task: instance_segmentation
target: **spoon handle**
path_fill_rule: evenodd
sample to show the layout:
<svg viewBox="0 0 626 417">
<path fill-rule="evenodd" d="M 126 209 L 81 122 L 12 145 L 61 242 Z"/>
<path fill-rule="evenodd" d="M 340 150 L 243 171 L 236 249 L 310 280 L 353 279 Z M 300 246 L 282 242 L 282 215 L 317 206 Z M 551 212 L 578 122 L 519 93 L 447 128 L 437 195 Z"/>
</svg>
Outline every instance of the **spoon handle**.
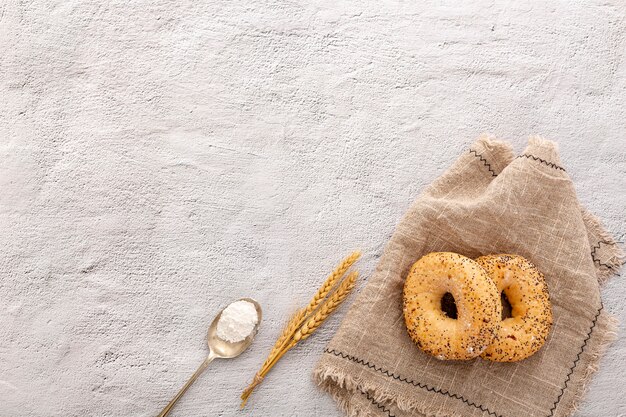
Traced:
<svg viewBox="0 0 626 417">
<path fill-rule="evenodd" d="M 176 395 L 167 405 L 161 412 L 157 417 L 163 417 L 167 416 L 175 404 L 195 381 L 204 371 L 207 367 L 213 360 L 216 356 L 211 352 L 207 358 L 201 364 L 191 377 L 179 391 Z"/>
</svg>

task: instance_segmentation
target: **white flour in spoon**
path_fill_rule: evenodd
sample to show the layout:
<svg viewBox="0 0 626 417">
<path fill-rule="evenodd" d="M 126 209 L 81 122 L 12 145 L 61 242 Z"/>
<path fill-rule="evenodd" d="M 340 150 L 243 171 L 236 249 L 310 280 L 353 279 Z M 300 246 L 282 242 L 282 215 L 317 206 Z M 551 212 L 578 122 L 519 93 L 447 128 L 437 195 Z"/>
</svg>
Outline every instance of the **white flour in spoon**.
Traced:
<svg viewBox="0 0 626 417">
<path fill-rule="evenodd" d="M 217 336 L 221 339 L 233 343 L 242 341 L 253 332 L 255 327 L 258 322 L 258 315 L 254 304 L 248 301 L 243 300 L 239 300 L 226 307 L 222 312 L 217 325 Z"/>
</svg>

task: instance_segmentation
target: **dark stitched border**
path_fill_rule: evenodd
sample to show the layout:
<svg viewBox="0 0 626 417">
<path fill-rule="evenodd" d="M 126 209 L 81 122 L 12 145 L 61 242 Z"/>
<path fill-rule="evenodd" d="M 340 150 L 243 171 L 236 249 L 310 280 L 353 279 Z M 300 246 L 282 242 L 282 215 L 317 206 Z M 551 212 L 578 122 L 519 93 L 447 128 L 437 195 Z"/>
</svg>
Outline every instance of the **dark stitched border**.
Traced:
<svg viewBox="0 0 626 417">
<path fill-rule="evenodd" d="M 472 154 L 474 154 L 484 165 L 489 171 L 492 175 L 494 177 L 498 176 L 497 175 L 493 169 L 492 170 L 491 166 L 483 156 L 476 151 L 472 149 L 469 149 L 469 153 Z"/>
<path fill-rule="evenodd" d="M 365 366 L 378 372 L 401 382 L 407 383 L 419 388 L 421 388 L 431 392 L 437 393 L 448 396 L 448 397 L 460 400 L 470 406 L 474 407 L 495 417 L 503 417 L 483 406 L 474 403 L 457 394 L 452 394 L 447 391 L 428 386 L 428 385 L 402 377 L 398 376 L 371 363 L 362 359 L 331 349 L 325 349 L 324 352 L 346 359 Z"/>
<path fill-rule="evenodd" d="M 517 158 L 521 158 L 523 157 L 537 161 L 555 169 L 560 170 L 565 172 L 564 168 L 553 163 L 529 154 L 522 154 L 517 157 Z"/>
<path fill-rule="evenodd" d="M 395 417 L 395 415 L 391 414 L 391 411 L 385 407 L 385 406 L 379 403 L 367 392 L 360 389 L 359 390 L 360 392 L 365 395 L 366 398 L 371 401 L 373 405 L 374 405 L 389 416 L 390 417 Z"/>
<path fill-rule="evenodd" d="M 448 396 L 452 398 L 458 399 L 470 406 L 474 407 L 495 417 L 502 417 L 482 405 L 478 405 L 457 394 L 451 394 L 447 391 L 428 386 L 428 385 L 418 382 L 396 375 L 391 372 L 364 360 L 342 352 L 326 348 L 324 352 L 346 359 L 365 366 L 378 372 L 401 382 L 407 383 L 419 388 L 425 389 L 428 391 Z M 553 417 L 556 409 L 564 394 L 574 370 L 580 359 L 596 325 L 599 317 L 603 309 L 603 305 L 601 304 L 584 341 L 569 371 L 559 394 L 550 411 L 550 414 L 546 417 Z"/>
<path fill-rule="evenodd" d="M 553 417 L 555 411 L 567 387 L 570 380 L 571 375 L 573 374 L 574 370 L 580 359 L 580 355 L 584 352 L 584 348 L 585 348 L 597 323 L 597 321 L 603 309 L 602 303 L 593 321 L 586 338 L 585 338 L 583 343 L 576 358 L 573 363 L 570 369 L 560 393 L 552 407 L 548 416 L 549 417 Z"/>
<path fill-rule="evenodd" d="M 597 258 L 595 257 L 597 256 L 596 251 L 601 248 L 601 244 L 612 245 L 616 245 L 617 243 L 615 242 L 599 241 L 597 245 L 593 247 L 591 252 L 591 256 L 594 262 L 598 264 L 599 266 L 603 266 L 607 268 L 613 270 L 618 268 L 614 265 L 611 265 L 603 263 Z"/>
<path fill-rule="evenodd" d="M 516 157 L 519 158 L 523 158 L 532 159 L 539 162 L 544 164 L 552 168 L 566 172 L 564 168 L 560 166 L 548 161 L 530 154 L 523 154 Z M 488 162 L 483 156 L 473 149 L 469 149 L 469 153 L 477 157 L 489 171 L 493 177 L 497 177 L 498 174 L 493 170 L 491 166 Z"/>
</svg>

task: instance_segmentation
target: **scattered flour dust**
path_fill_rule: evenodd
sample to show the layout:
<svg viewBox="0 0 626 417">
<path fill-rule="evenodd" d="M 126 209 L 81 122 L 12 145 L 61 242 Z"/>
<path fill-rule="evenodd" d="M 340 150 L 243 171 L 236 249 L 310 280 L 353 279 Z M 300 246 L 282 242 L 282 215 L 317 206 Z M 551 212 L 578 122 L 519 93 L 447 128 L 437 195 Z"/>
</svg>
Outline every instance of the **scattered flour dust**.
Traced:
<svg viewBox="0 0 626 417">
<path fill-rule="evenodd" d="M 221 339 L 232 343 L 239 342 L 243 340 L 252 333 L 258 321 L 258 317 L 255 305 L 248 301 L 240 300 L 229 305 L 222 311 L 220 319 L 217 325 L 217 336 Z"/>
</svg>

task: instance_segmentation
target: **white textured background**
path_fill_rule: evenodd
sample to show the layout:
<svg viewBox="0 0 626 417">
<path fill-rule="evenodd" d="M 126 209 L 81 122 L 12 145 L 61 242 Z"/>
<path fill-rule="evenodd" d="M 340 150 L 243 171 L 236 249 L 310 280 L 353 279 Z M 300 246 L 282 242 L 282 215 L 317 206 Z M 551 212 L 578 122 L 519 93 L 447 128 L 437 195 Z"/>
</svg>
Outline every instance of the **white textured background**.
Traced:
<svg viewBox="0 0 626 417">
<path fill-rule="evenodd" d="M 178 1 L 41 2 L 0 0 L 0 417 L 45 416 L 155 416 L 205 356 L 205 330 L 216 311 L 238 296 L 253 296 L 265 306 L 265 322 L 252 349 L 236 360 L 215 362 L 175 409 L 174 416 L 339 416 L 333 402 L 313 385 L 310 371 L 339 322 L 337 316 L 309 341 L 288 355 L 253 396 L 246 412 L 238 412 L 238 395 L 262 361 L 287 315 L 310 295 L 335 263 L 356 247 L 364 251 L 361 286 L 371 272 L 394 226 L 419 191 L 445 169 L 481 131 L 490 132 L 522 149 L 528 134 L 539 133 L 560 142 L 563 162 L 575 182 L 581 200 L 620 239 L 626 229 L 626 4 L 617 2 L 491 2 L 395 2 L 279 1 L 258 2 Z M 623 323 L 619 338 L 605 358 L 577 417 L 626 415 L 626 337 Z M 619 276 L 604 289 L 606 308 L 626 322 L 626 286 Z"/>
</svg>

